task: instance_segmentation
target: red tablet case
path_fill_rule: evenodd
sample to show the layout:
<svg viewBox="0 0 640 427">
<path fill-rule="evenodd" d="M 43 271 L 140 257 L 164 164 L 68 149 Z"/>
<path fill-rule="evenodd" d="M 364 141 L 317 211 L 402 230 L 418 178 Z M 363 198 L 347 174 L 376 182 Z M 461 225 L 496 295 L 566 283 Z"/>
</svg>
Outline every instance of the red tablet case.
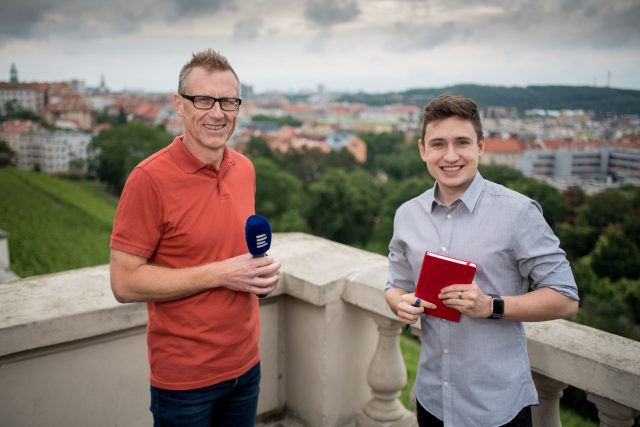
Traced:
<svg viewBox="0 0 640 427">
<path fill-rule="evenodd" d="M 445 306 L 438 297 L 440 290 L 445 287 L 454 284 L 470 284 L 473 280 L 477 266 L 472 262 L 461 260 L 427 251 L 425 253 L 416 289 L 415 296 L 423 300 L 435 303 L 437 307 L 434 311 L 429 309 L 425 311 L 426 314 L 457 322 L 460 320 L 461 314 L 458 310 Z"/>
</svg>

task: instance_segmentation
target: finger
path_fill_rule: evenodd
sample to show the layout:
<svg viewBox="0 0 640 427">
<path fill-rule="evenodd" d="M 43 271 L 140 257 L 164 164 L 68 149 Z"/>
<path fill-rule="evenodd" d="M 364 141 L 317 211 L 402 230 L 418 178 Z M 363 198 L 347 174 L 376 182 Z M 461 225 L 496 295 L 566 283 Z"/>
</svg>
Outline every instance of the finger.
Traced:
<svg viewBox="0 0 640 427">
<path fill-rule="evenodd" d="M 258 275 L 261 276 L 272 276 L 279 273 L 280 269 L 280 264 L 278 263 L 274 263 L 272 264 L 271 264 L 259 267 L 256 270 Z"/>
</svg>

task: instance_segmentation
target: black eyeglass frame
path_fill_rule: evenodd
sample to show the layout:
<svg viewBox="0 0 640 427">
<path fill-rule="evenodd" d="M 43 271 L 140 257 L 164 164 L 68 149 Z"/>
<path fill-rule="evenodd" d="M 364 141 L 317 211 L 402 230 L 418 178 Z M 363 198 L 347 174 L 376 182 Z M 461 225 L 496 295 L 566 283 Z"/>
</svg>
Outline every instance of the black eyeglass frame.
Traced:
<svg viewBox="0 0 640 427">
<path fill-rule="evenodd" d="M 202 95 L 197 95 L 193 96 L 187 95 L 183 93 L 179 93 L 179 95 L 188 100 L 192 102 L 194 108 L 202 110 L 209 110 L 214 107 L 216 102 L 218 102 L 220 106 L 221 110 L 229 112 L 239 110 L 240 104 L 241 106 L 242 99 L 238 98 L 230 98 L 228 97 L 218 98 Z M 196 106 L 195 103 L 196 98 L 205 98 L 213 101 L 209 108 L 204 108 Z M 235 108 L 229 109 L 223 107 L 223 101 L 231 101 L 235 103 Z"/>
</svg>

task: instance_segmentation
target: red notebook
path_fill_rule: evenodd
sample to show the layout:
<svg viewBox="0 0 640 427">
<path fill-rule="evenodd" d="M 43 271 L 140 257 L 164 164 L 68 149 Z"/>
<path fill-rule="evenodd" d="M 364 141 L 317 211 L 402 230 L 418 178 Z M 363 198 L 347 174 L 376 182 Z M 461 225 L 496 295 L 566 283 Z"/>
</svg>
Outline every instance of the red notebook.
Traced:
<svg viewBox="0 0 640 427">
<path fill-rule="evenodd" d="M 427 251 L 425 253 L 416 289 L 415 296 L 419 298 L 433 303 L 437 305 L 437 309 L 433 310 L 426 310 L 426 314 L 457 322 L 460 320 L 461 314 L 458 310 L 445 306 L 438 297 L 440 290 L 445 287 L 454 284 L 470 284 L 473 280 L 477 266 L 472 262 L 461 260 Z"/>
</svg>

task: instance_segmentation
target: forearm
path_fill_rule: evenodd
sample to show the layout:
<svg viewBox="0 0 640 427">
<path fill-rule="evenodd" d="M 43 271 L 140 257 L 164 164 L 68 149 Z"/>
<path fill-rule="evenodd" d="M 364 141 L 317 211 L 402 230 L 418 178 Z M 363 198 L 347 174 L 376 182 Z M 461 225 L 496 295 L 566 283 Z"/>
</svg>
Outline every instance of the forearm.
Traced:
<svg viewBox="0 0 640 427">
<path fill-rule="evenodd" d="M 215 282 L 216 275 L 214 264 L 209 264 L 195 267 L 181 268 L 170 268 L 148 264 L 140 264 L 126 271 L 117 271 L 112 261 L 111 276 L 112 289 L 117 300 L 121 302 L 157 302 L 173 300 L 186 297 L 221 285 Z"/>
<path fill-rule="evenodd" d="M 170 268 L 149 264 L 145 258 L 117 250 L 112 249 L 110 263 L 111 285 L 115 298 L 121 302 L 158 302 L 179 299 L 204 291 L 218 287 L 224 287 L 236 291 L 266 295 L 276 287 L 279 279 L 280 264 L 268 256 L 256 258 L 246 254 L 199 266 L 180 268 Z"/>
<path fill-rule="evenodd" d="M 541 288 L 536 290 L 522 295 L 514 296 L 502 296 L 505 302 L 505 312 L 503 317 L 505 320 L 526 321 L 543 321 L 570 317 L 576 314 L 578 310 L 578 301 L 572 299 L 550 288 Z"/>
</svg>

